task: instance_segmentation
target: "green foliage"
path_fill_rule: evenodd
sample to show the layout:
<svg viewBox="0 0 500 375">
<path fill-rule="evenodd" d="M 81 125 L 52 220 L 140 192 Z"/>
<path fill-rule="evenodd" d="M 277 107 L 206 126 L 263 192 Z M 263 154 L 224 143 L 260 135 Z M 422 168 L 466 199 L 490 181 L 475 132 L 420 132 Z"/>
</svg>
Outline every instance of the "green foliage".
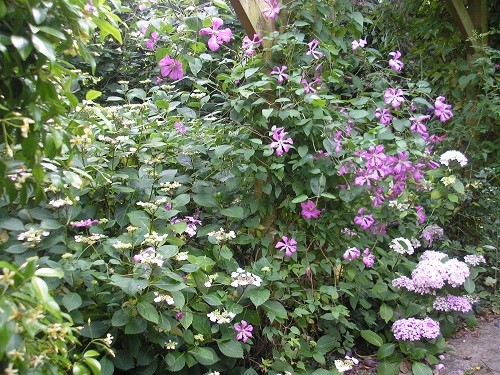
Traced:
<svg viewBox="0 0 500 375">
<path fill-rule="evenodd" d="M 31 285 L 40 302 L 57 320 L 66 319 L 82 327 L 78 337 L 82 344 L 113 344 L 98 351 L 76 351 L 73 373 L 204 374 L 217 371 L 230 374 L 280 373 L 307 374 L 339 374 L 343 366 L 355 366 L 345 355 L 356 357 L 375 355 L 380 362 L 379 373 L 395 373 L 401 361 L 408 361 L 414 373 L 426 374 L 444 348 L 444 338 L 416 342 L 396 341 L 390 327 L 399 318 L 430 316 L 441 323 L 443 336 L 462 314 L 439 312 L 432 308 L 434 296 L 405 292 L 392 285 L 393 278 L 411 274 L 419 257 L 407 246 L 395 252 L 394 239 L 405 239 L 429 248 L 431 241 L 423 238 L 417 206 L 423 206 L 427 215 L 425 225 L 445 222 L 475 188 L 464 182 L 456 165 L 435 165 L 440 153 L 410 128 L 414 117 L 433 112 L 433 92 L 428 82 L 404 77 L 388 70 L 384 56 L 372 46 L 352 52 L 351 41 L 362 37 L 363 27 L 372 21 L 346 1 L 289 2 L 290 28 L 265 37 L 270 47 L 249 56 L 238 48 L 241 35 L 225 3 L 219 0 L 212 5 L 183 2 L 167 9 L 162 2 L 128 16 L 129 31 L 123 34 L 125 64 L 116 66 L 117 77 L 111 77 L 114 44 L 104 44 L 97 62 L 102 86 L 85 86 L 85 102 L 79 105 L 58 148 L 45 147 L 39 173 L 21 168 L 9 174 L 8 183 L 26 196 L 18 201 L 7 193 L 0 201 L 0 259 L 19 265 L 38 255 L 41 272 L 63 275 L 46 286 L 37 275 Z M 233 28 L 234 40 L 212 53 L 198 31 L 218 15 Z M 183 63 L 184 78 L 174 82 L 165 77 L 157 83 L 158 62 L 167 55 Z M 404 171 L 403 186 L 395 170 L 362 179 L 368 158 L 378 165 L 389 158 Z M 389 87 L 404 90 L 404 105 L 387 107 L 383 95 Z M 283 128 L 294 143 L 280 155 L 276 150 L 277 128 Z M 346 256 L 346 250 L 354 247 L 374 254 L 375 264 Z M 394 120 L 388 125 L 380 124 L 375 110 L 390 107 Z M 288 255 L 276 245 L 285 238 L 297 240 L 297 248 Z M 320 209 L 316 218 L 305 219 L 301 206 L 310 202 Z M 474 280 L 485 268 L 477 267 L 463 284 L 468 293 L 474 292 Z M 286 65 L 289 79 L 279 84 L 271 68 Z M 360 215 L 370 215 L 377 223 L 364 229 L 353 220 Z M 119 38 L 116 30 L 94 20 L 102 34 Z M 160 35 L 152 50 L 145 51 L 144 43 L 155 31 Z M 318 37 L 320 60 L 313 56 L 307 43 Z M 429 132 L 442 131 L 442 124 L 434 117 L 428 123 Z M 34 190 L 26 173 L 37 174 L 39 189 Z M 447 286 L 437 294 L 461 293 L 461 288 Z M 435 238 L 432 245 L 447 249 L 453 245 Z M 126 63 L 137 58 L 147 59 L 127 68 Z M 384 196 L 380 203 L 372 203 L 376 194 Z M 148 68 L 134 75 L 138 66 Z"/>
<path fill-rule="evenodd" d="M 68 57 L 78 55 L 95 68 L 95 62 L 85 45 L 96 29 L 100 31 L 101 39 L 110 34 L 120 42 L 121 36 L 118 26 L 119 18 L 113 13 L 105 2 L 101 1 L 96 6 L 73 0 L 59 0 L 51 2 L 38 0 L 27 2 L 0 2 L 0 96 L 2 100 L 0 107 L 0 151 L 3 155 L 0 164 L 0 191 L 6 191 L 10 199 L 14 200 L 18 197 L 25 202 L 29 189 L 25 187 L 17 188 L 7 176 L 22 166 L 30 168 L 29 175 L 24 176 L 30 186 L 36 190 L 38 200 L 43 193 L 38 185 L 43 182 L 44 169 L 39 164 L 43 157 L 54 158 L 65 148 L 70 148 L 69 135 L 76 124 L 74 117 L 68 114 L 70 110 L 77 108 L 79 102 L 73 91 L 73 84 L 78 76 L 77 71 L 68 62 Z"/>
</svg>

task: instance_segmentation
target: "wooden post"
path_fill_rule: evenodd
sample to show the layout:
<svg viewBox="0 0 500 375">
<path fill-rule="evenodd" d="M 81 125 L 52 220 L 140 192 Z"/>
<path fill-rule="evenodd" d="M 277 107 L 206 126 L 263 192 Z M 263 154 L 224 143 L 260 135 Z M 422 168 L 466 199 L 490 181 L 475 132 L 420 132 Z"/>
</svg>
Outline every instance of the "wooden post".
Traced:
<svg viewBox="0 0 500 375">
<path fill-rule="evenodd" d="M 276 27 L 274 20 L 270 20 L 265 18 L 262 13 L 262 10 L 270 7 L 262 0 L 229 0 L 238 17 L 247 35 L 248 35 L 251 40 L 256 33 L 261 35 L 275 31 Z"/>
<path fill-rule="evenodd" d="M 464 0 L 446 0 L 446 5 L 454 20 L 463 38 L 467 42 L 469 47 L 474 47 L 487 42 L 486 38 L 479 40 L 474 40 L 474 30 L 480 33 L 484 33 L 488 31 L 488 14 L 487 10 L 488 4 L 487 0 L 469 0 L 469 6 L 467 10 Z"/>
</svg>

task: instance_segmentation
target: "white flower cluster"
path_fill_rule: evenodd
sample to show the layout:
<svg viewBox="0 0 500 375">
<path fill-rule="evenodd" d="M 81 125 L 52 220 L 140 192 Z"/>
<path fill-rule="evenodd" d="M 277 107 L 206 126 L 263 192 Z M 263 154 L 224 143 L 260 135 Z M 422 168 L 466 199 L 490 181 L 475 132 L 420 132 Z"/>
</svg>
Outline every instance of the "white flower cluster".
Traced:
<svg viewBox="0 0 500 375">
<path fill-rule="evenodd" d="M 160 190 L 166 193 L 170 193 L 173 190 L 178 188 L 182 186 L 179 182 L 175 181 L 173 182 L 166 182 L 160 183 Z"/>
<path fill-rule="evenodd" d="M 177 343 L 171 340 L 170 340 L 164 344 L 165 348 L 168 350 L 174 350 L 176 347 Z"/>
<path fill-rule="evenodd" d="M 188 252 L 180 252 L 176 254 L 175 257 L 176 260 L 179 261 L 187 260 L 188 258 Z"/>
<path fill-rule="evenodd" d="M 467 165 L 467 159 L 464 154 L 458 151 L 454 150 L 449 150 L 451 151 L 447 151 L 440 156 L 440 163 L 444 165 L 449 166 L 450 161 L 454 160 L 456 161 L 463 167 Z"/>
<path fill-rule="evenodd" d="M 118 240 L 112 245 L 115 249 L 122 250 L 130 249 L 134 246 L 130 243 L 124 243 L 119 240 Z"/>
<path fill-rule="evenodd" d="M 230 285 L 234 287 L 251 285 L 260 286 L 262 282 L 262 279 L 258 276 L 246 271 L 239 267 L 236 271 L 231 273 L 231 278 L 232 276 L 233 280 Z"/>
<path fill-rule="evenodd" d="M 73 136 L 70 142 L 73 147 L 78 146 L 82 146 L 80 147 L 85 148 L 88 146 L 92 143 L 92 131 L 90 127 L 84 127 L 83 131 L 83 135 L 77 135 Z"/>
<path fill-rule="evenodd" d="M 160 206 L 166 203 L 168 199 L 167 197 L 162 197 L 153 202 L 144 202 L 140 201 L 136 203 L 137 205 L 149 210 L 153 212 L 157 210 Z"/>
<path fill-rule="evenodd" d="M 156 252 L 155 248 L 151 247 L 149 247 L 139 252 L 141 253 L 137 254 L 133 257 L 133 261 L 136 263 L 146 264 L 153 265 L 157 265 L 158 267 L 162 267 L 164 262 L 163 258 L 161 255 Z"/>
<path fill-rule="evenodd" d="M 76 235 L 74 238 L 76 242 L 83 243 L 87 245 L 92 245 L 101 240 L 105 238 L 107 238 L 107 236 L 102 234 L 93 234 L 89 236 L 86 236 Z"/>
<path fill-rule="evenodd" d="M 204 284 L 205 287 L 210 288 L 212 285 L 213 281 L 217 278 L 217 274 L 211 274 L 213 275 L 208 275 L 208 282 L 207 280 Z"/>
<path fill-rule="evenodd" d="M 217 324 L 230 323 L 232 320 L 236 315 L 235 313 L 229 312 L 225 310 L 221 312 L 219 311 L 221 310 L 217 309 L 216 310 L 206 315 L 210 319 L 210 321 L 217 323 Z"/>
<path fill-rule="evenodd" d="M 152 231 L 151 233 L 147 234 L 144 235 L 144 239 L 142 243 L 140 244 L 145 245 L 151 245 L 156 246 L 164 241 L 165 241 L 168 236 L 168 234 L 159 235 L 156 231 Z"/>
<path fill-rule="evenodd" d="M 483 255 L 466 255 L 464 258 L 464 262 L 472 266 L 477 266 L 482 263 L 486 263 L 486 261 Z"/>
<path fill-rule="evenodd" d="M 411 205 L 405 202 L 399 202 L 396 200 L 392 200 L 390 201 L 389 202 L 389 207 L 397 209 L 397 210 L 402 212 L 408 210 L 408 209 L 410 206 Z"/>
<path fill-rule="evenodd" d="M 214 372 L 211 372 L 205 375 L 220 375 L 220 372 L 216 371 L 212 371 Z"/>
<path fill-rule="evenodd" d="M 19 234 L 17 238 L 18 240 L 23 241 L 24 241 L 24 243 L 30 247 L 34 247 L 35 246 L 42 241 L 42 237 L 47 237 L 50 233 L 49 231 L 40 229 L 30 229 L 27 231 Z"/>
<path fill-rule="evenodd" d="M 334 361 L 335 366 L 339 372 L 344 372 L 350 370 L 356 365 L 360 362 L 357 359 L 346 356 L 345 359 L 339 359 Z"/>
<path fill-rule="evenodd" d="M 413 237 L 411 239 L 411 243 L 414 248 L 415 249 L 421 247 L 421 243 L 417 238 Z"/>
<path fill-rule="evenodd" d="M 442 177 L 440 181 L 446 186 L 452 185 L 452 184 L 456 182 L 456 176 L 453 175 Z"/>
<path fill-rule="evenodd" d="M 7 177 L 14 182 L 14 185 L 17 190 L 21 189 L 22 186 L 28 178 L 32 176 L 32 173 L 26 171 L 22 169 L 17 169 L 19 170 L 12 171 L 15 173 L 8 174 Z"/>
<path fill-rule="evenodd" d="M 55 208 L 59 208 L 64 206 L 66 205 L 70 206 L 73 205 L 73 201 L 70 198 L 66 197 L 67 198 L 62 198 L 55 200 L 53 200 L 49 201 L 49 205 Z M 80 198 L 79 197 L 75 197 L 75 201 L 79 201 Z"/>
<path fill-rule="evenodd" d="M 174 304 L 174 300 L 172 296 L 168 294 L 159 294 L 158 292 L 154 292 L 155 298 L 154 297 L 154 302 L 158 303 L 162 302 L 166 302 L 168 305 L 172 305 Z"/>
<path fill-rule="evenodd" d="M 414 253 L 414 248 L 412 244 L 409 240 L 402 237 L 400 237 L 392 240 L 390 245 L 389 246 L 390 248 L 396 252 L 401 254 L 405 254 L 405 253 L 410 255 Z"/>
<path fill-rule="evenodd" d="M 217 243 L 218 244 L 225 241 L 236 238 L 236 235 L 234 231 L 230 231 L 226 233 L 222 227 L 218 231 L 209 233 L 206 235 L 214 237 Z"/>
</svg>

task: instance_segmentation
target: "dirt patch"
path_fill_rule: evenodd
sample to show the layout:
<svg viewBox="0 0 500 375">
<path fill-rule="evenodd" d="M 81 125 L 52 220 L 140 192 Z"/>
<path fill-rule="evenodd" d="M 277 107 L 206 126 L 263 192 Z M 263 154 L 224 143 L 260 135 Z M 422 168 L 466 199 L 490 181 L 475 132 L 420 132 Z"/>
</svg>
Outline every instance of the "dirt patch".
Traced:
<svg viewBox="0 0 500 375">
<path fill-rule="evenodd" d="M 446 367 L 439 371 L 439 375 L 446 375 L 493 374 L 500 375 L 500 317 L 493 317 L 485 318 L 479 321 L 478 327 L 473 329 L 469 328 L 460 331 L 455 338 L 446 341 L 450 349 L 445 355 L 445 359 L 442 362 Z"/>
</svg>

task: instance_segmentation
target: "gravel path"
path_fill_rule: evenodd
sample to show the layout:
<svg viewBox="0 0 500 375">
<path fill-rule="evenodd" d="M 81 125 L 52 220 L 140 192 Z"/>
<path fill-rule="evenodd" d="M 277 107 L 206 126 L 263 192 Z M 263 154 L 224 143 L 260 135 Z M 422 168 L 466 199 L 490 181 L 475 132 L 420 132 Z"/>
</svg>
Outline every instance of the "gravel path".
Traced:
<svg viewBox="0 0 500 375">
<path fill-rule="evenodd" d="M 478 328 L 462 330 L 457 338 L 451 339 L 447 342 L 451 349 L 445 354 L 445 358 L 442 362 L 446 367 L 439 371 L 439 375 L 474 375 L 491 374 L 500 375 L 500 316 L 488 321 L 479 321 Z"/>
</svg>

